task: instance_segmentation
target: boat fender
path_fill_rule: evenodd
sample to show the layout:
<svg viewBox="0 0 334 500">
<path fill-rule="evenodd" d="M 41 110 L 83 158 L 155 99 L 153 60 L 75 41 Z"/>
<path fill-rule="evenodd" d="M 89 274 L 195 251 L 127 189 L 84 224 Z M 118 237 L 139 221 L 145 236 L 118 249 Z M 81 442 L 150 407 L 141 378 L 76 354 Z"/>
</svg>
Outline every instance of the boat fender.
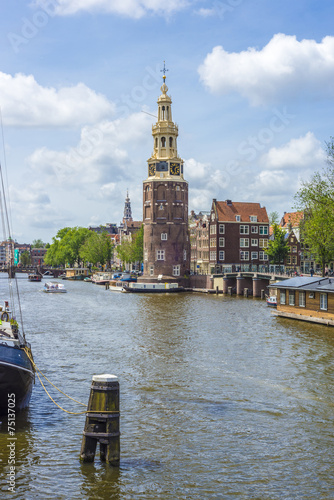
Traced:
<svg viewBox="0 0 334 500">
<path fill-rule="evenodd" d="M 9 321 L 9 314 L 7 312 L 3 312 L 1 315 L 1 320 L 7 322 Z"/>
</svg>

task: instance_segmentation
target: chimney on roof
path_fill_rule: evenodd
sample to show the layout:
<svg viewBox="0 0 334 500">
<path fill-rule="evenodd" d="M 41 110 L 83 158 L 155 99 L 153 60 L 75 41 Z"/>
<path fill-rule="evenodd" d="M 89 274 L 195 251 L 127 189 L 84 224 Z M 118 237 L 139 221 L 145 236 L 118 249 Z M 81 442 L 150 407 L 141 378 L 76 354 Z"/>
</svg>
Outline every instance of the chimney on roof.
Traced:
<svg viewBox="0 0 334 500">
<path fill-rule="evenodd" d="M 226 200 L 226 204 L 229 206 L 232 206 L 232 200 Z"/>
</svg>

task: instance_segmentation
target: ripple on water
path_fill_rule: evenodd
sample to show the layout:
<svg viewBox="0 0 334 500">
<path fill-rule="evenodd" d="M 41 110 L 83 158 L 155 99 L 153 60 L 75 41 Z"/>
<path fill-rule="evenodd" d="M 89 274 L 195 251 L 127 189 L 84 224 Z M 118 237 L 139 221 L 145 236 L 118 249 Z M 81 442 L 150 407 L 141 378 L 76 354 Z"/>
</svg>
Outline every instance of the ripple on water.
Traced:
<svg viewBox="0 0 334 500">
<path fill-rule="evenodd" d="M 57 499 L 135 499 L 152 500 L 246 498 L 277 499 L 304 498 L 333 498 L 333 476 L 332 417 L 334 398 L 332 394 L 333 378 L 332 362 L 334 338 L 327 328 L 274 318 L 263 301 L 259 300 L 201 294 L 164 295 L 116 294 L 88 283 L 67 282 L 68 294 L 53 296 L 41 293 L 24 280 L 21 291 L 27 337 L 32 344 L 36 364 L 58 387 L 79 401 L 87 403 L 92 374 L 111 373 L 119 376 L 121 401 L 121 462 L 119 468 L 108 467 L 96 457 L 94 464 L 80 464 L 79 456 L 85 417 L 67 415 L 56 408 L 37 382 L 34 390 L 30 408 L 20 421 L 21 430 L 17 430 L 17 493 L 11 498 L 52 500 Z M 4 475 L 6 462 L 6 426 L 3 422 L 0 435 L 0 472 Z M 50 392 L 56 401 L 68 409 L 77 411 L 82 409 L 51 388 Z"/>
</svg>

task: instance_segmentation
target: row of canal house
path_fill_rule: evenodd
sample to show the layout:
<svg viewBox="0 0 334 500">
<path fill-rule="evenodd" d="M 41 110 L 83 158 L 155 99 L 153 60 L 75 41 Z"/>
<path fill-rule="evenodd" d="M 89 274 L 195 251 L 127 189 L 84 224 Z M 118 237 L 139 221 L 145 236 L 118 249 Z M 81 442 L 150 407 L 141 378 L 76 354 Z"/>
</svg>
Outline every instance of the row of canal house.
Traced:
<svg viewBox="0 0 334 500">
<path fill-rule="evenodd" d="M 191 272 L 199 274 L 212 274 L 224 272 L 245 271 L 252 271 L 267 272 L 269 263 L 268 258 L 265 252 L 271 235 L 268 216 L 265 208 L 256 203 L 231 202 L 231 200 L 221 201 L 214 199 L 210 211 L 197 213 L 192 211 L 189 218 L 189 223 L 191 246 Z M 315 270 L 319 267 L 307 246 L 302 242 L 300 226 L 304 216 L 302 211 L 296 212 L 285 212 L 279 224 L 286 234 L 285 236 L 289 251 L 283 263 L 284 270 L 309 275 L 311 268 Z M 330 262 L 329 267 L 333 268 Z"/>
<path fill-rule="evenodd" d="M 257 203 L 235 202 L 231 200 L 221 201 L 213 199 L 211 211 L 197 215 L 192 212 L 191 217 L 190 231 L 191 239 L 191 271 L 201 274 L 209 274 L 240 271 L 266 271 L 268 267 L 268 257 L 265 250 L 268 246 L 269 232 L 269 221 L 266 208 Z"/>
</svg>

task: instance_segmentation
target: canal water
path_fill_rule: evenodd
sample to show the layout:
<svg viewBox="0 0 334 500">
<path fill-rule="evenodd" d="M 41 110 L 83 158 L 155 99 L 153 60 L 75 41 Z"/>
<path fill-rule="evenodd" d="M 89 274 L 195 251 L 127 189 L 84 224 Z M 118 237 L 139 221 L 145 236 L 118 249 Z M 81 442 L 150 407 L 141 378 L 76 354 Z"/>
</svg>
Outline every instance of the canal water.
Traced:
<svg viewBox="0 0 334 500">
<path fill-rule="evenodd" d="M 121 461 L 118 469 L 100 462 L 98 452 L 94 464 L 81 464 L 79 458 L 85 415 L 70 415 L 57 408 L 36 380 L 29 411 L 17 416 L 15 460 L 16 470 L 16 492 L 8 492 L 6 478 L 8 457 L 6 420 L 2 420 L 0 436 L 1 498 L 24 499 L 144 500 L 211 499 L 334 499 L 334 411 L 333 374 L 334 329 L 274 317 L 263 300 L 199 294 L 144 295 L 115 293 L 90 283 L 65 282 L 69 293 L 52 295 L 41 292 L 42 284 L 19 280 L 26 335 L 31 343 L 36 365 L 60 390 L 87 404 L 93 374 L 111 373 L 119 377 L 121 397 Z M 82 408 L 48 386 L 57 402 L 66 409 L 78 413 Z"/>
</svg>

